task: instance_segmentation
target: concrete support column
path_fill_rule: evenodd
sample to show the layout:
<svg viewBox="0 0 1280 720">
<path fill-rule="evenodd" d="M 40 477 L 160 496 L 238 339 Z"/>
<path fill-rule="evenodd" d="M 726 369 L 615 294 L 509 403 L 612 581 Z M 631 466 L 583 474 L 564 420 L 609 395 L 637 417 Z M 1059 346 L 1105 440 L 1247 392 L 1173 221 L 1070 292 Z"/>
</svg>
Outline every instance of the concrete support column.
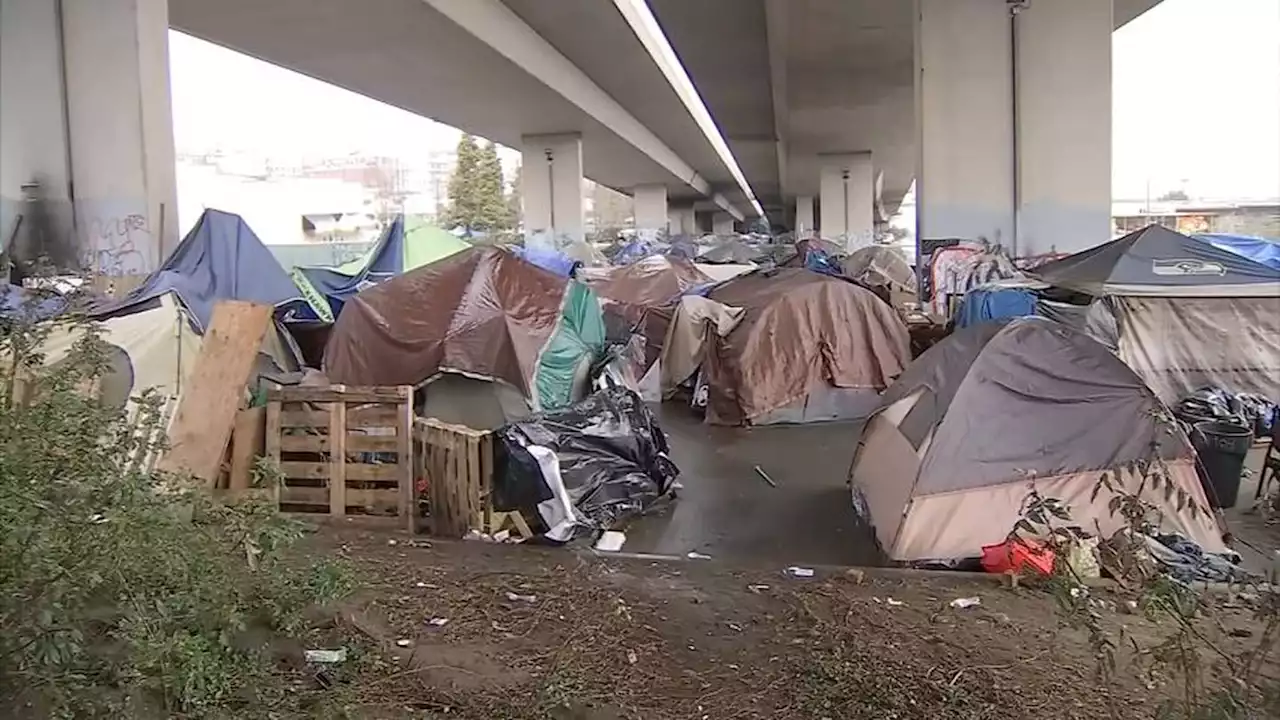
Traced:
<svg viewBox="0 0 1280 720">
<path fill-rule="evenodd" d="M 916 69 L 918 153 L 917 178 L 917 240 L 952 238 L 983 239 L 1004 245 L 1014 255 L 1027 256 L 1055 250 L 1069 253 L 1107 240 L 1110 232 L 1110 176 L 1112 0 L 1034 0 L 1016 12 L 1003 0 L 917 0 Z"/>
<path fill-rule="evenodd" d="M 634 222 L 636 230 L 653 231 L 668 231 L 669 221 L 667 195 L 667 189 L 665 185 L 644 185 L 633 188 L 633 206 Z"/>
<path fill-rule="evenodd" d="M 166 0 L 91 0 L 76 2 L 49 0 L 0 0 L 0 113 L 0 232 L 9 232 L 14 217 L 31 204 L 15 205 L 22 185 L 35 181 L 49 211 L 39 249 L 63 264 L 76 263 L 97 274 L 111 276 L 136 275 L 151 272 L 177 243 L 177 217 L 175 161 L 168 69 L 168 9 Z"/>
<path fill-rule="evenodd" d="M 824 155 L 820 156 L 821 169 L 820 184 L 820 232 L 823 237 L 835 239 L 845 239 L 849 249 L 869 244 L 874 240 L 875 184 L 871 153 L 861 152 Z"/>
<path fill-rule="evenodd" d="M 735 233 L 735 218 L 727 212 L 715 212 L 712 218 L 712 232 L 716 235 L 731 235 Z"/>
<path fill-rule="evenodd" d="M 526 232 L 530 234 L 548 232 L 557 239 L 584 240 L 584 215 L 582 185 L 582 148 L 580 135 L 576 133 L 548 135 L 531 135 L 522 137 L 522 197 Z"/>
<path fill-rule="evenodd" d="M 812 236 L 816 230 L 814 196 L 797 196 L 795 200 L 795 220 L 794 225 L 796 238 Z"/>
<path fill-rule="evenodd" d="M 687 207 L 670 207 L 668 212 L 669 230 L 670 235 L 684 235 L 689 236 L 696 235 L 698 231 L 696 220 L 696 214 L 692 205 Z"/>
</svg>

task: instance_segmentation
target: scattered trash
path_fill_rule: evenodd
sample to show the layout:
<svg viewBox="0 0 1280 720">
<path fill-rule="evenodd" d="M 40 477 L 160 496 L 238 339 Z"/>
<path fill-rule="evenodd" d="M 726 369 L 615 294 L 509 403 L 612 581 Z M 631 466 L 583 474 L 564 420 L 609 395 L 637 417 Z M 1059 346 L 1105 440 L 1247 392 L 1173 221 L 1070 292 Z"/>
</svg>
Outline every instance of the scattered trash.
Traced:
<svg viewBox="0 0 1280 720">
<path fill-rule="evenodd" d="M 518 594 L 508 591 L 506 594 L 506 598 L 510 601 L 515 602 L 536 603 L 537 599 L 535 595 L 528 595 Z"/>
<path fill-rule="evenodd" d="M 850 580 L 856 584 L 862 584 L 865 580 L 865 573 L 862 569 L 853 568 L 846 570 L 845 574 Z"/>
<path fill-rule="evenodd" d="M 604 552 L 616 552 L 620 550 L 626 541 L 626 537 L 625 533 L 617 531 L 606 531 L 601 536 L 595 545 L 595 549 Z"/>
<path fill-rule="evenodd" d="M 972 597 L 957 598 L 950 602 L 950 607 L 952 608 L 961 610 L 979 606 L 981 605 L 981 598 L 976 596 Z"/>
<path fill-rule="evenodd" d="M 400 639 L 395 642 L 398 647 L 405 648 L 410 647 L 412 643 L 410 639 Z"/>
<path fill-rule="evenodd" d="M 1089 589 L 1083 586 L 1077 586 L 1070 589 L 1070 594 L 1073 599 L 1087 598 L 1089 595 Z"/>
<path fill-rule="evenodd" d="M 677 480 L 677 481 L 673 482 L 669 489 L 676 491 L 683 490 L 684 486 L 682 482 Z"/>
<path fill-rule="evenodd" d="M 344 662 L 347 657 L 347 653 L 346 648 L 333 649 L 335 650 L 321 649 L 306 650 L 304 653 L 305 662 L 325 664 L 331 664 Z"/>
<path fill-rule="evenodd" d="M 638 656 L 634 650 L 629 650 L 627 653 L 627 659 L 629 664 L 633 665 L 638 662 Z"/>
<path fill-rule="evenodd" d="M 493 541 L 499 543 L 505 543 L 509 541 L 510 537 L 510 531 L 505 529 L 492 535 Z"/>
<path fill-rule="evenodd" d="M 747 589 L 753 593 L 758 594 L 763 591 L 770 589 L 770 586 L 766 584 L 752 584 L 747 586 Z"/>
<path fill-rule="evenodd" d="M 463 540 L 477 541 L 500 544 L 518 544 L 523 541 L 521 537 L 512 536 L 508 530 L 503 530 L 493 534 L 484 533 L 478 530 L 472 529 L 464 536 Z"/>
<path fill-rule="evenodd" d="M 813 577 L 815 575 L 815 571 L 811 568 L 796 566 L 791 566 L 786 569 L 787 574 L 794 577 L 807 578 Z"/>
<path fill-rule="evenodd" d="M 736 671 L 740 669 L 740 666 L 736 664 L 730 664 L 729 663 L 728 668 Z"/>
<path fill-rule="evenodd" d="M 449 619 L 442 617 L 433 617 L 428 620 L 427 624 L 434 627 L 442 627 L 449 623 Z"/>
<path fill-rule="evenodd" d="M 885 601 L 886 604 L 892 607 L 899 607 L 907 605 L 905 602 L 896 600 L 892 598 L 886 598 Z"/>
<path fill-rule="evenodd" d="M 736 632 L 742 632 L 742 627 L 735 623 L 730 622 L 726 623 L 727 627 L 728 627 Z"/>
<path fill-rule="evenodd" d="M 1228 631 L 1229 636 L 1236 638 L 1248 638 L 1253 636 L 1253 632 L 1244 628 L 1233 628 Z"/>
<path fill-rule="evenodd" d="M 433 584 L 420 581 L 415 583 L 414 587 L 420 589 L 439 589 L 440 586 Z"/>
<path fill-rule="evenodd" d="M 393 546 L 397 545 L 397 541 L 394 539 L 389 539 L 387 542 L 388 546 Z"/>
<path fill-rule="evenodd" d="M 712 556 L 694 551 L 691 551 L 686 554 L 687 559 L 698 560 L 708 560 L 712 559 Z"/>
<path fill-rule="evenodd" d="M 776 483 L 763 469 L 760 465 L 755 465 L 753 468 L 756 473 L 767 483 L 774 488 L 778 487 Z"/>
<path fill-rule="evenodd" d="M 876 603 L 881 605 L 883 601 L 878 597 L 874 597 L 873 595 L 872 600 Z"/>
</svg>

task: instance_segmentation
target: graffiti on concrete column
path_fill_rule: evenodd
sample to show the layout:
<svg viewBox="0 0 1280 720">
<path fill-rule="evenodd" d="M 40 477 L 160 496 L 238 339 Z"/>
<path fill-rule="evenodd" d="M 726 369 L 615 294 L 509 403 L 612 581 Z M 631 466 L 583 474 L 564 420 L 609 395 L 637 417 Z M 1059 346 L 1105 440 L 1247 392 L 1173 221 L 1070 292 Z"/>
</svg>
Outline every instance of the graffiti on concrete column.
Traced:
<svg viewBox="0 0 1280 720">
<path fill-rule="evenodd" d="M 149 273 L 153 265 L 152 259 L 154 243 L 148 220 L 145 215 L 134 213 L 123 215 L 91 218 L 86 226 L 88 254 L 84 261 L 88 269 L 99 275 L 118 276 L 145 274 Z"/>
</svg>

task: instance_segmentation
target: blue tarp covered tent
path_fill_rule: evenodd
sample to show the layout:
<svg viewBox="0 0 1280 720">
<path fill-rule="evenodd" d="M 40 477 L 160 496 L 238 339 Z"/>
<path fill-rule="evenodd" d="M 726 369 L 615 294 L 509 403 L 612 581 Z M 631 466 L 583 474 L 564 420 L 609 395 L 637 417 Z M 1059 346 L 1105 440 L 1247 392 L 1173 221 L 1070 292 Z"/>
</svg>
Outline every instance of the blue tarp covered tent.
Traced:
<svg viewBox="0 0 1280 720">
<path fill-rule="evenodd" d="M 556 250 L 538 246 L 525 246 L 512 248 L 513 254 L 525 261 L 538 267 L 566 278 L 572 278 L 579 268 L 583 266 L 582 262 Z"/>
<path fill-rule="evenodd" d="M 1037 296 L 1029 290 L 1013 288 L 997 288 L 995 289 L 973 289 L 965 295 L 955 318 L 955 328 L 964 328 L 984 322 L 1037 314 Z"/>
<path fill-rule="evenodd" d="M 65 298 L 55 293 L 35 291 L 7 283 L 0 286 L 0 320 L 12 320 L 22 323 L 40 322 L 57 316 L 66 311 L 68 303 Z"/>
<path fill-rule="evenodd" d="M 1226 234 L 1206 233 L 1193 235 L 1192 237 L 1210 244 L 1217 248 L 1231 252 L 1280 271 L 1280 241 L 1270 240 L 1260 237 Z"/>
<path fill-rule="evenodd" d="M 199 220 L 161 267 L 124 298 L 95 307 L 90 314 L 97 319 L 119 317 L 152 307 L 157 299 L 172 292 L 187 310 L 200 334 L 208 327 L 214 306 L 219 300 L 241 300 L 276 306 L 285 319 L 307 307 L 296 286 L 271 253 L 239 215 L 207 208 Z"/>
</svg>

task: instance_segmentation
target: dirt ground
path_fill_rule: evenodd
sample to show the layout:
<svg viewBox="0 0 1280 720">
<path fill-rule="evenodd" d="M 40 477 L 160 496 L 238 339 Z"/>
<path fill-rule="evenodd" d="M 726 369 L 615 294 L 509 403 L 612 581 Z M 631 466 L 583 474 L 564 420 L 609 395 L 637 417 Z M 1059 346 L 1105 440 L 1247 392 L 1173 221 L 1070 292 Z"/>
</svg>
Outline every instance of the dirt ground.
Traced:
<svg viewBox="0 0 1280 720">
<path fill-rule="evenodd" d="M 578 550 L 407 540 L 403 535 L 342 527 L 321 529 L 307 541 L 307 552 L 347 558 L 361 582 L 357 594 L 336 613 L 337 620 L 308 640 L 310 647 L 349 647 L 348 661 L 317 672 L 316 666 L 298 666 L 295 680 L 310 717 L 532 719 L 703 718 L 1037 718 L 1045 720 L 1110 717 L 1108 702 L 1124 717 L 1150 717 L 1165 688 L 1131 681 L 1108 694 L 1099 688 L 1085 635 L 1055 621 L 1053 598 L 1042 590 L 1006 587 L 986 579 L 818 567 L 813 578 L 789 577 L 781 566 L 735 567 L 716 561 L 659 562 L 641 558 L 600 557 Z M 1137 616 L 1109 611 L 1107 624 L 1154 636 L 1159 631 Z M 960 597 L 979 597 L 981 606 L 959 611 L 948 604 Z"/>
</svg>

